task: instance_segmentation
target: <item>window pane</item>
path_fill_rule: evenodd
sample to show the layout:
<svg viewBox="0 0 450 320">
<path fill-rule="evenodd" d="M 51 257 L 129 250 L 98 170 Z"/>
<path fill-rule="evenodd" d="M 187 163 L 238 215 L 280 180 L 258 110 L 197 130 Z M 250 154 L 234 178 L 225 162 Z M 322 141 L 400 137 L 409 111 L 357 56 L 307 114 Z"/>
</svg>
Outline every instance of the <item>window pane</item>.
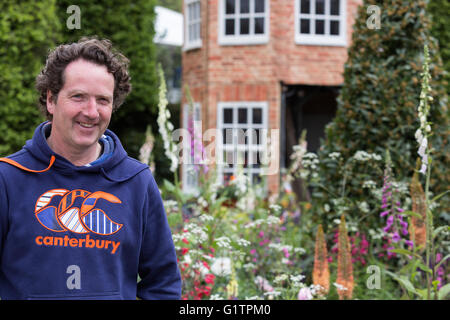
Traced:
<svg viewBox="0 0 450 320">
<path fill-rule="evenodd" d="M 252 156 L 253 156 L 251 163 L 251 164 L 253 168 L 257 168 L 261 166 L 261 157 L 260 153 L 263 153 L 261 152 L 252 152 Z"/>
<path fill-rule="evenodd" d="M 246 130 L 241 128 L 237 129 L 235 129 L 237 140 L 237 144 L 242 145 L 246 143 Z"/>
<path fill-rule="evenodd" d="M 196 19 L 200 19 L 200 2 L 196 2 L 195 4 L 194 2 L 194 18 Z"/>
<path fill-rule="evenodd" d="M 300 33 L 305 34 L 309 34 L 310 32 L 310 20 L 308 19 L 301 19 L 300 22 Z"/>
<path fill-rule="evenodd" d="M 223 109 L 223 123 L 233 123 L 233 109 L 228 108 L 224 108 L 226 109 Z"/>
<path fill-rule="evenodd" d="M 192 40 L 194 40 L 198 39 L 197 35 L 197 31 L 195 23 L 193 26 L 192 24 Z"/>
<path fill-rule="evenodd" d="M 197 23 L 195 26 L 195 31 L 196 29 L 195 35 L 196 33 L 196 37 L 195 39 L 197 40 L 201 38 L 200 35 L 200 23 Z"/>
<path fill-rule="evenodd" d="M 189 25 L 188 29 L 189 31 L 188 33 L 189 41 L 192 41 L 193 39 L 193 25 Z"/>
<path fill-rule="evenodd" d="M 300 11 L 300 13 L 309 14 L 310 12 L 310 0 L 301 0 Z"/>
<path fill-rule="evenodd" d="M 255 18 L 255 34 L 264 34 L 264 18 Z"/>
<path fill-rule="evenodd" d="M 333 35 L 339 35 L 339 21 L 330 21 L 330 34 Z"/>
<path fill-rule="evenodd" d="M 261 13 L 265 12 L 265 0 L 255 0 L 255 12 L 257 13 Z"/>
<path fill-rule="evenodd" d="M 238 111 L 238 123 L 241 124 L 246 124 L 247 122 L 247 109 L 243 108 L 239 108 Z"/>
<path fill-rule="evenodd" d="M 330 14 L 333 15 L 339 15 L 339 0 L 331 0 L 330 3 Z"/>
<path fill-rule="evenodd" d="M 247 18 L 243 18 L 245 19 L 240 19 L 240 34 L 242 35 L 249 34 L 249 24 L 250 20 Z"/>
<path fill-rule="evenodd" d="M 315 23 L 315 34 L 324 34 L 325 29 L 324 28 L 324 20 L 316 20 Z"/>
<path fill-rule="evenodd" d="M 229 167 L 233 167 L 234 162 L 233 151 L 228 151 L 224 152 L 224 157 L 223 162 L 227 165 L 229 165 Z"/>
<path fill-rule="evenodd" d="M 325 12 L 325 0 L 316 0 L 316 14 L 324 14 Z"/>
<path fill-rule="evenodd" d="M 228 35 L 234 35 L 235 33 L 235 23 L 234 19 L 226 19 L 226 27 L 225 34 Z"/>
<path fill-rule="evenodd" d="M 262 133 L 260 129 L 255 129 L 255 134 L 256 140 L 253 140 L 253 144 L 259 145 L 260 143 L 261 145 L 261 135 Z"/>
<path fill-rule="evenodd" d="M 249 4 L 249 0 L 240 0 L 240 13 L 249 13 L 250 11 Z"/>
<path fill-rule="evenodd" d="M 192 21 L 194 18 L 194 10 L 193 6 L 194 8 L 193 4 L 189 4 L 188 7 L 188 13 L 189 21 Z"/>
<path fill-rule="evenodd" d="M 253 145 L 257 143 L 257 139 L 258 139 L 257 135 L 258 133 L 257 129 L 251 128 L 253 129 L 248 129 L 246 132 L 246 144 L 253 144 Z"/>
<path fill-rule="evenodd" d="M 223 138 L 223 144 L 233 144 L 233 130 L 231 128 L 227 128 L 222 130 Z"/>
<path fill-rule="evenodd" d="M 255 124 L 261 124 L 262 122 L 262 109 L 258 108 L 254 108 L 253 111 L 253 121 L 251 121 Z"/>
<path fill-rule="evenodd" d="M 234 14 L 235 12 L 235 0 L 226 0 L 226 14 Z"/>
<path fill-rule="evenodd" d="M 237 159 L 236 164 L 239 165 L 243 166 L 245 169 L 248 165 L 248 152 L 246 151 L 247 152 L 238 151 L 237 154 Z"/>
</svg>

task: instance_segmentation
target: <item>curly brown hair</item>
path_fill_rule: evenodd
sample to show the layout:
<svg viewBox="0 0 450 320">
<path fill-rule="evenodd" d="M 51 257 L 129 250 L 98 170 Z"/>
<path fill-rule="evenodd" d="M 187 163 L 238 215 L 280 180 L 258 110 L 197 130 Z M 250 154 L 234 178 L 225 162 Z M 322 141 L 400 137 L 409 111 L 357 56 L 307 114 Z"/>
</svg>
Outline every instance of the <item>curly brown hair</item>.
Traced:
<svg viewBox="0 0 450 320">
<path fill-rule="evenodd" d="M 79 59 L 83 59 L 97 64 L 106 66 L 107 70 L 114 76 L 115 83 L 113 97 L 113 111 L 117 110 L 123 103 L 126 97 L 131 92 L 131 78 L 128 72 L 129 60 L 121 53 L 113 48 L 111 41 L 107 39 L 100 40 L 95 37 L 83 37 L 78 42 L 60 45 L 50 52 L 47 58 L 45 66 L 36 78 L 36 88 L 39 93 L 38 107 L 48 120 L 52 120 L 52 116 L 47 109 L 47 93 L 49 89 L 52 94 L 52 101 L 57 101 L 59 91 L 64 87 L 64 71 L 68 64 Z"/>
</svg>

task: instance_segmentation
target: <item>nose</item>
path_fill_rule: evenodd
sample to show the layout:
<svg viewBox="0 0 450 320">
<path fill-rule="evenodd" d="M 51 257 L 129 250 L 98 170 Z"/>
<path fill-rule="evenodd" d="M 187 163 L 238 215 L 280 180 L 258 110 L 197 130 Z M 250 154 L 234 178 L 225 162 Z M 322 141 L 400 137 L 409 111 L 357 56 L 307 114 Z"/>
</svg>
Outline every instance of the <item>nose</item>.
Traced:
<svg viewBox="0 0 450 320">
<path fill-rule="evenodd" d="M 97 104 L 95 97 L 90 97 L 83 111 L 84 111 L 83 114 L 90 119 L 97 119 L 99 115 Z"/>
</svg>

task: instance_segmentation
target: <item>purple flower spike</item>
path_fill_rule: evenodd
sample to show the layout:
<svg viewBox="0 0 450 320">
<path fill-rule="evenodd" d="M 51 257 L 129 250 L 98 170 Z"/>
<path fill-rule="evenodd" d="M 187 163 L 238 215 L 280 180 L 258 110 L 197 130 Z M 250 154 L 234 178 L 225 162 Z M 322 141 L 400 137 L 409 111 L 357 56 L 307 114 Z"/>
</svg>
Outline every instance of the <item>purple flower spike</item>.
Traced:
<svg viewBox="0 0 450 320">
<path fill-rule="evenodd" d="M 392 241 L 395 243 L 399 242 L 400 240 L 401 239 L 399 234 L 397 233 L 399 232 L 395 232 L 392 237 Z"/>
<path fill-rule="evenodd" d="M 384 217 L 385 216 L 391 211 L 389 210 L 385 211 L 383 211 L 380 215 L 380 217 Z"/>
</svg>

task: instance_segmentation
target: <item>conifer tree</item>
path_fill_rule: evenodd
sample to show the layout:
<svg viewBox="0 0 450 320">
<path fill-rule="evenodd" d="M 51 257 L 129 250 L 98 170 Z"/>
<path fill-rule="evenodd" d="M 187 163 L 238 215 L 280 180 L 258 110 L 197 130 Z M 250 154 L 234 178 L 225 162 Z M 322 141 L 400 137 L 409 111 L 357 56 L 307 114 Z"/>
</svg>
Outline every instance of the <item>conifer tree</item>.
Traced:
<svg viewBox="0 0 450 320">
<path fill-rule="evenodd" d="M 340 194 L 342 173 L 329 156 L 332 152 L 339 152 L 343 159 L 349 159 L 359 150 L 382 155 L 389 149 L 398 181 L 410 181 L 414 171 L 417 154 L 417 145 L 414 135 L 419 125 L 417 109 L 421 87 L 420 83 L 423 61 L 423 49 L 425 44 L 429 45 L 431 60 L 430 66 L 431 80 L 430 84 L 433 98 L 429 118 L 433 125 L 433 135 L 430 140 L 430 144 L 434 149 L 430 189 L 437 194 L 447 189 L 450 182 L 447 166 L 450 162 L 449 127 L 450 129 L 448 102 L 444 84 L 442 63 L 435 39 L 430 36 L 430 19 L 427 9 L 427 1 L 379 0 L 364 0 L 358 10 L 358 14 L 353 29 L 352 40 L 344 70 L 344 82 L 338 100 L 338 107 L 336 117 L 326 128 L 326 136 L 319 151 L 322 166 L 319 174 L 322 184 L 327 186 L 329 193 L 320 194 L 322 202 L 332 203 L 330 194 Z M 362 181 L 351 176 L 347 181 L 345 196 L 355 202 L 373 197 L 367 189 L 362 188 L 364 180 L 382 181 L 382 171 L 367 170 Z M 380 8 L 380 29 L 369 28 L 367 7 L 374 4 Z M 350 215 L 361 216 L 355 205 Z M 376 204 L 372 204 L 371 210 L 376 209 Z M 361 166 L 357 170 L 365 169 Z"/>
</svg>

